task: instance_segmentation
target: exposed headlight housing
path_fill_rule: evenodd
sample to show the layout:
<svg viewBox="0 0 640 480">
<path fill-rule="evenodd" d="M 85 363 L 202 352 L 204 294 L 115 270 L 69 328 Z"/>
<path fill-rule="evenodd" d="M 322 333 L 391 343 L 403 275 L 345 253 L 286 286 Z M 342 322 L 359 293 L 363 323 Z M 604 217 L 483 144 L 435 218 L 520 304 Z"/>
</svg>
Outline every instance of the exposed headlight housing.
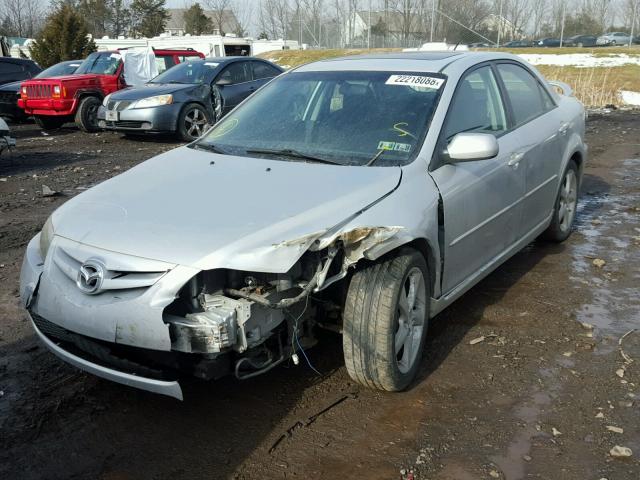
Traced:
<svg viewBox="0 0 640 480">
<path fill-rule="evenodd" d="M 102 105 L 106 107 L 109 100 L 111 96 L 111 94 L 108 94 L 108 95 L 104 97 Z"/>
<path fill-rule="evenodd" d="M 133 104 L 131 108 L 146 108 L 165 105 L 171 104 L 173 102 L 173 98 L 171 94 L 165 94 L 141 99 L 137 101 Z"/>
<path fill-rule="evenodd" d="M 51 216 L 50 216 L 45 223 L 40 233 L 40 252 L 43 259 L 47 257 L 46 256 L 48 251 L 54 235 L 54 229 L 52 221 Z"/>
</svg>

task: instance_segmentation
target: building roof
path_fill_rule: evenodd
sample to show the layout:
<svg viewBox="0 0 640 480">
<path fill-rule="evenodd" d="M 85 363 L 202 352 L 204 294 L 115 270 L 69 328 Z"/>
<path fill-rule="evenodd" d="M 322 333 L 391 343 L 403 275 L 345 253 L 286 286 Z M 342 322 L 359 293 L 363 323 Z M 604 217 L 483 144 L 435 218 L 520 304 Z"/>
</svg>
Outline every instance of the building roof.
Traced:
<svg viewBox="0 0 640 480">
<path fill-rule="evenodd" d="M 184 15 L 187 9 L 183 8 L 176 8 L 167 10 L 170 16 L 165 26 L 165 30 L 184 30 L 185 26 Z M 223 10 L 222 32 L 227 33 L 234 33 L 238 28 L 239 23 L 233 11 L 229 10 Z M 213 10 L 204 10 L 205 15 L 212 20 L 213 28 L 217 28 L 217 12 Z"/>
<path fill-rule="evenodd" d="M 393 11 L 375 11 L 371 10 L 371 24 L 373 28 L 380 22 L 386 25 L 388 31 L 393 32 L 398 32 L 403 30 L 404 21 L 404 17 L 401 12 Z M 369 29 L 369 10 L 364 10 L 356 12 L 364 23 L 366 29 Z M 419 19 L 418 15 L 410 15 L 410 27 L 409 31 L 413 32 L 417 32 L 418 28 L 417 24 Z"/>
</svg>

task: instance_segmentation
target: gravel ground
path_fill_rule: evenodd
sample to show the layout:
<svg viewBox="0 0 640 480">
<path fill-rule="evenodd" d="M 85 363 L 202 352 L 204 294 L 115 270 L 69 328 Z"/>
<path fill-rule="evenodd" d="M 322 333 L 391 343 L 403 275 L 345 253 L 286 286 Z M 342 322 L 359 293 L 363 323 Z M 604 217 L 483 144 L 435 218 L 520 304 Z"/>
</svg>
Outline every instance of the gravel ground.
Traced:
<svg viewBox="0 0 640 480">
<path fill-rule="evenodd" d="M 70 128 L 45 137 L 33 124 L 13 126 L 19 147 L 0 158 L 0 479 L 208 479 L 335 478 L 468 480 L 475 479 L 640 479 L 640 330 L 640 248 L 640 114 L 629 111 L 592 115 L 587 126 L 590 151 L 575 234 L 562 246 L 536 242 L 524 249 L 433 321 L 419 378 L 411 390 L 398 394 L 376 393 L 351 383 L 344 369 L 339 336 L 327 332 L 309 354 L 321 377 L 304 366 L 285 365 L 251 381 L 188 382 L 184 403 L 103 381 L 64 364 L 38 344 L 18 304 L 18 279 L 23 250 L 54 208 L 79 192 L 179 143 L 158 138 L 134 140 L 111 134 L 87 135 Z M 631 458 L 614 458 L 610 452 L 615 445 L 632 449 Z M 42 196 L 44 186 L 60 194 Z"/>
</svg>

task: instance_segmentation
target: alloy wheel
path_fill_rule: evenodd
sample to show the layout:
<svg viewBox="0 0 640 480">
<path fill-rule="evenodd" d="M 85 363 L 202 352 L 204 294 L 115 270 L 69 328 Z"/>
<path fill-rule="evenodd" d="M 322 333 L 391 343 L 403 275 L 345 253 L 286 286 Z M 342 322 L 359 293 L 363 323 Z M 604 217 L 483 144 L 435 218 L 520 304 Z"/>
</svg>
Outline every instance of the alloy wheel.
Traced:
<svg viewBox="0 0 640 480">
<path fill-rule="evenodd" d="M 199 108 L 195 108 L 187 112 L 184 119 L 186 132 L 190 137 L 195 139 L 199 137 L 207 130 L 209 126 L 208 121 L 205 114 Z"/>
<path fill-rule="evenodd" d="M 394 337 L 394 343 L 397 366 L 401 373 L 407 373 L 413 366 L 416 361 L 424 331 L 425 325 L 426 301 L 426 287 L 422 271 L 415 266 L 407 274 L 399 295 L 397 309 L 398 327 Z"/>
<path fill-rule="evenodd" d="M 561 230 L 564 232 L 571 228 L 575 214 L 577 205 L 577 178 L 574 170 L 568 169 L 563 180 L 560 191 L 560 195 L 558 209 L 558 219 Z"/>
</svg>

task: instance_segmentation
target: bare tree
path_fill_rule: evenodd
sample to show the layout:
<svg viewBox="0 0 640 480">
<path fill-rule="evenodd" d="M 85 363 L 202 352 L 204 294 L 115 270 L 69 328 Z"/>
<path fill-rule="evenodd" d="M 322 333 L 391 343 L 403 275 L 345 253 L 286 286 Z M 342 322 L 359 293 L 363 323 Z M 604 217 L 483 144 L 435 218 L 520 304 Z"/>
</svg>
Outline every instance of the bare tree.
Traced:
<svg viewBox="0 0 640 480">
<path fill-rule="evenodd" d="M 43 19 L 45 17 L 43 3 L 39 0 L 23 0 L 19 1 L 13 0 L 3 0 L 0 4 L 0 14 L 3 20 L 3 25 L 8 31 L 6 33 L 21 37 L 26 37 L 31 38 L 35 37 L 42 25 Z"/>
<path fill-rule="evenodd" d="M 227 12 L 231 11 L 231 0 L 204 0 L 204 2 L 211 11 L 211 16 L 213 24 L 214 29 L 218 31 L 222 35 L 229 32 L 225 32 L 227 16 Z"/>
<path fill-rule="evenodd" d="M 287 39 L 289 26 L 291 17 L 291 10 L 287 0 L 262 0 L 259 13 L 259 23 L 260 29 L 273 39 Z"/>
</svg>

